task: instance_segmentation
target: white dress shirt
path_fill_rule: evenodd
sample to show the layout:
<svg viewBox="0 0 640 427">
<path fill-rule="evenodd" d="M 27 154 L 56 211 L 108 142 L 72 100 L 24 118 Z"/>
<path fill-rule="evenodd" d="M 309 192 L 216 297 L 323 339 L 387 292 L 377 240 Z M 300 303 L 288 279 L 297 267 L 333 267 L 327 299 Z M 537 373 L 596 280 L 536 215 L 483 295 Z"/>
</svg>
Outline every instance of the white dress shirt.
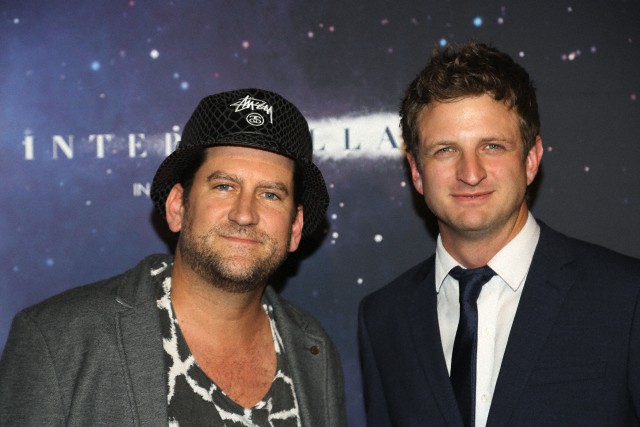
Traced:
<svg viewBox="0 0 640 427">
<path fill-rule="evenodd" d="M 477 302 L 478 310 L 477 376 L 476 380 L 476 427 L 482 427 L 486 424 L 495 387 L 511 328 L 540 233 L 540 228 L 530 212 L 527 221 L 520 232 L 487 263 L 498 274 L 484 285 Z M 450 374 L 454 341 L 459 319 L 459 289 L 457 280 L 448 275 L 449 271 L 459 264 L 443 247 L 440 236 L 438 235 L 435 262 L 435 283 L 437 295 L 437 306 L 439 326 L 446 363 Z"/>
</svg>

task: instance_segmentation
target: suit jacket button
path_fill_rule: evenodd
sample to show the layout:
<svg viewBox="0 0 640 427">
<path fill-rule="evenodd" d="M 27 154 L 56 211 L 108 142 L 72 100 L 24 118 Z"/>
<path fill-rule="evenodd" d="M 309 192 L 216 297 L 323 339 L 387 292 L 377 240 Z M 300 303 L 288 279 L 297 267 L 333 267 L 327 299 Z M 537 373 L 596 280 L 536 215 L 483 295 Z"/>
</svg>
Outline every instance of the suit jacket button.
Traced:
<svg viewBox="0 0 640 427">
<path fill-rule="evenodd" d="M 320 353 L 320 347 L 316 345 L 310 347 L 310 352 L 314 355 L 316 355 Z"/>
</svg>

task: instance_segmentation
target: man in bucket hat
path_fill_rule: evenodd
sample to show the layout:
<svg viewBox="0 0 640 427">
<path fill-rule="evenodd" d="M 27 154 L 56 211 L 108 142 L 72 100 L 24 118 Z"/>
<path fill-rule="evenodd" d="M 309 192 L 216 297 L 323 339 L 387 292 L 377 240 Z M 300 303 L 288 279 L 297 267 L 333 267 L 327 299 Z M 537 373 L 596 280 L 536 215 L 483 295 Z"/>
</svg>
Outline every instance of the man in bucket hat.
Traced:
<svg viewBox="0 0 640 427">
<path fill-rule="evenodd" d="M 312 145 L 307 122 L 296 107 L 276 93 L 257 89 L 245 89 L 204 97 L 186 125 L 178 148 L 160 166 L 153 181 L 151 198 L 172 231 L 179 233 L 175 256 L 151 255 L 130 271 L 100 283 L 73 289 L 17 314 L 0 365 L 0 425 L 153 425 L 272 426 L 275 419 L 281 426 L 345 426 L 342 372 L 338 355 L 325 331 L 314 318 L 281 299 L 266 283 L 288 254 L 296 250 L 302 237 L 313 231 L 323 219 L 329 200 L 322 174 L 312 162 Z"/>
</svg>

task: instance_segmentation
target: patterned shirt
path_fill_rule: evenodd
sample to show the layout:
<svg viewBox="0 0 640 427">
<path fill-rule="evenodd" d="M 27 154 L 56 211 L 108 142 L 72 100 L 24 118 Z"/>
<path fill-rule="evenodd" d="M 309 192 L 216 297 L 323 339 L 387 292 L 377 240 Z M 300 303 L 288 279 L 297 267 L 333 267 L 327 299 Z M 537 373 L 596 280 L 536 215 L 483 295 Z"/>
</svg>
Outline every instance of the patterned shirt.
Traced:
<svg viewBox="0 0 640 427">
<path fill-rule="evenodd" d="M 171 302 L 171 278 L 169 273 L 164 277 L 157 304 L 160 314 L 168 382 L 167 388 L 169 427 L 188 426 L 263 427 L 301 427 L 298 403 L 280 335 L 277 330 L 272 307 L 263 301 L 263 307 L 269 318 L 277 360 L 276 373 L 269 390 L 262 400 L 251 408 L 245 408 L 233 401 L 201 370 L 190 351 L 176 319 Z M 151 273 L 160 274 L 160 270 Z"/>
</svg>

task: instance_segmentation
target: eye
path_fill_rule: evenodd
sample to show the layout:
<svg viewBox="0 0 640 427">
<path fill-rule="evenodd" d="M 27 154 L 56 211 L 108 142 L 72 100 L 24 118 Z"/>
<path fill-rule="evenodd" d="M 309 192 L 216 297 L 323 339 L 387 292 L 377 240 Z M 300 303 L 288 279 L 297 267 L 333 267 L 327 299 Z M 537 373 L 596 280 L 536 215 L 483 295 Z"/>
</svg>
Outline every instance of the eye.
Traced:
<svg viewBox="0 0 640 427">
<path fill-rule="evenodd" d="M 214 186 L 214 189 L 224 192 L 230 191 L 233 187 L 229 184 L 218 184 Z"/>
<path fill-rule="evenodd" d="M 488 143 L 483 147 L 486 151 L 494 153 L 504 151 L 505 149 L 504 145 L 497 143 L 496 143 L 490 142 L 492 143 Z"/>
<path fill-rule="evenodd" d="M 266 192 L 262 194 L 264 198 L 270 200 L 279 200 L 281 199 L 280 196 L 273 192 Z"/>
<path fill-rule="evenodd" d="M 440 148 L 436 147 L 435 147 L 433 152 L 433 156 L 447 156 L 455 152 L 456 151 L 454 147 L 450 146 L 441 146 Z"/>
</svg>

